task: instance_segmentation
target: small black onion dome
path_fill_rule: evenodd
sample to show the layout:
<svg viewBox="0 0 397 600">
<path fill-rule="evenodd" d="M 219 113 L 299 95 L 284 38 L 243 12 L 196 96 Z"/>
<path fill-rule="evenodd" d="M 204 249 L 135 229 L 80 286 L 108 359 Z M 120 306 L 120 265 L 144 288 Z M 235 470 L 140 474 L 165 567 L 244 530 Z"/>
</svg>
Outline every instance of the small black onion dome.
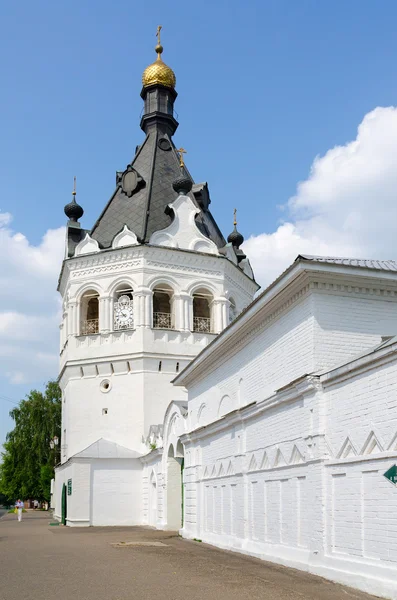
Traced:
<svg viewBox="0 0 397 600">
<path fill-rule="evenodd" d="M 182 194 L 184 195 L 188 194 L 191 190 L 193 185 L 191 179 L 185 175 L 181 175 L 181 177 L 177 178 L 173 183 L 173 188 L 178 194 Z"/>
<path fill-rule="evenodd" d="M 64 208 L 65 215 L 72 221 L 76 222 L 80 218 L 83 216 L 84 212 L 83 208 L 76 202 L 75 198 L 73 198 L 72 202 L 68 203 Z"/>
<path fill-rule="evenodd" d="M 235 224 L 233 232 L 228 236 L 227 241 L 233 245 L 234 247 L 239 248 L 242 244 L 244 242 L 244 238 L 242 234 L 237 231 L 236 225 Z"/>
</svg>

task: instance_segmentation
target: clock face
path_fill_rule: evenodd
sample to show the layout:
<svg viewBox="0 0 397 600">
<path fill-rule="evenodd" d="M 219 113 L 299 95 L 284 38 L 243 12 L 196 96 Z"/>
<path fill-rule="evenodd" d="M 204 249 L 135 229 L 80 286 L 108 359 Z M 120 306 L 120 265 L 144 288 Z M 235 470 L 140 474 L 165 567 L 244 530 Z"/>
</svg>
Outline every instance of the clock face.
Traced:
<svg viewBox="0 0 397 600">
<path fill-rule="evenodd" d="M 114 328 L 118 329 L 133 328 L 133 308 L 132 301 L 126 296 L 122 296 L 119 300 L 115 305 L 114 310 Z"/>
</svg>

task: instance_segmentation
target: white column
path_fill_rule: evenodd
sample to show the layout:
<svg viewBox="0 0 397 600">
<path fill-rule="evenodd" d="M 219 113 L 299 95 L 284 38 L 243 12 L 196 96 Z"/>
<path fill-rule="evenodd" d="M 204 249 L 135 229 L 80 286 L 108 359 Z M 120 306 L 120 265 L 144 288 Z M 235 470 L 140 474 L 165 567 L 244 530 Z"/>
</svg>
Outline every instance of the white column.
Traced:
<svg viewBox="0 0 397 600">
<path fill-rule="evenodd" d="M 137 289 L 133 294 L 134 302 L 134 328 L 143 327 L 152 327 L 152 291 L 148 288 L 142 288 Z"/>
<path fill-rule="evenodd" d="M 193 331 L 193 299 L 190 295 L 185 298 L 185 326 L 187 331 Z"/>
<path fill-rule="evenodd" d="M 189 302 L 191 298 L 189 294 L 182 292 L 181 294 L 175 295 L 175 299 L 174 306 L 176 323 L 175 328 L 181 331 L 190 331 L 189 322 Z"/>
<path fill-rule="evenodd" d="M 228 312 L 229 314 L 228 308 L 230 304 L 228 300 L 225 297 L 222 301 L 221 305 L 222 319 L 222 329 L 223 329 L 227 326 L 229 322 L 228 317 Z"/>
<path fill-rule="evenodd" d="M 211 324 L 211 332 L 218 333 L 221 331 L 221 322 L 220 305 L 218 299 L 214 299 L 210 304 Z"/>
<path fill-rule="evenodd" d="M 62 352 L 64 345 L 65 341 L 64 340 L 64 324 L 63 322 L 59 325 L 60 335 L 60 352 Z"/>
<path fill-rule="evenodd" d="M 104 295 L 99 298 L 99 333 L 109 333 L 110 329 L 110 299 L 108 295 Z"/>
<path fill-rule="evenodd" d="M 183 320 L 182 317 L 182 300 L 179 294 L 174 293 L 171 298 L 170 304 L 171 310 L 171 320 L 172 328 L 179 331 L 182 329 Z"/>
<path fill-rule="evenodd" d="M 133 300 L 134 320 L 134 328 L 136 328 L 140 326 L 140 297 L 136 291 L 134 291 L 133 294 Z"/>
<path fill-rule="evenodd" d="M 213 329 L 215 333 L 220 333 L 228 324 L 228 312 L 227 308 L 230 302 L 224 297 L 218 297 L 214 299 L 212 304 L 213 324 Z"/>
<path fill-rule="evenodd" d="M 76 300 L 73 300 L 69 302 L 70 319 L 70 334 L 73 335 L 78 335 L 79 333 L 79 324 L 78 319 L 79 313 L 78 308 L 78 304 Z"/>
<path fill-rule="evenodd" d="M 145 293 L 144 299 L 145 305 L 145 326 L 147 327 L 151 327 L 153 326 L 152 305 L 152 294 L 151 290 L 146 290 Z"/>
</svg>

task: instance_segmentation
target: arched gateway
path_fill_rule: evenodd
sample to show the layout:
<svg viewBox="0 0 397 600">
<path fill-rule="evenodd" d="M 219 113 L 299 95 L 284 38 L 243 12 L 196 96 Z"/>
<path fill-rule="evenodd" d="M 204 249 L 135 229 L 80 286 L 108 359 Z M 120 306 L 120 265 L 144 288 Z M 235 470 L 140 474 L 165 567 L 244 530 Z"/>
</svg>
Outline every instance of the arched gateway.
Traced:
<svg viewBox="0 0 397 600">
<path fill-rule="evenodd" d="M 184 451 L 183 446 L 179 440 L 175 449 L 172 443 L 169 447 L 167 463 L 167 528 L 178 530 L 183 526 L 183 509 L 184 501 L 183 480 L 184 458 Z"/>
</svg>

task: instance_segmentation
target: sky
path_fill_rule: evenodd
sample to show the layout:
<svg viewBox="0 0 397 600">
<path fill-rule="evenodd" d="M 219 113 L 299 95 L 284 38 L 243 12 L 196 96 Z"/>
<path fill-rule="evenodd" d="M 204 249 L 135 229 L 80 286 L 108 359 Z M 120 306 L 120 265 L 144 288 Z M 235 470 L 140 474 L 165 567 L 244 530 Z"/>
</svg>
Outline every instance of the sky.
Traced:
<svg viewBox="0 0 397 600">
<path fill-rule="evenodd" d="M 124 170 L 144 136 L 139 126 L 142 103 L 140 96 L 142 70 L 155 59 L 156 27 L 162 25 L 163 60 L 176 72 L 178 97 L 175 106 L 180 124 L 173 140 L 187 150 L 185 161 L 196 182 L 208 181 L 212 200 L 211 209 L 225 236 L 232 230 L 234 206 L 238 211 L 238 229 L 245 235 L 245 247 L 260 285 L 267 286 L 299 253 L 397 259 L 397 69 L 396 5 L 395 1 L 343 0 L 322 3 L 317 0 L 220 0 L 135 2 L 131 0 L 71 0 L 60 2 L 18 0 L 0 4 L 0 123 L 0 445 L 13 425 L 8 411 L 33 388 L 43 389 L 46 381 L 58 375 L 60 300 L 56 288 L 63 255 L 66 218 L 62 208 L 70 201 L 74 174 L 77 178 L 77 200 L 84 207 L 83 227 L 90 229 L 114 190 L 116 170 Z"/>
</svg>

